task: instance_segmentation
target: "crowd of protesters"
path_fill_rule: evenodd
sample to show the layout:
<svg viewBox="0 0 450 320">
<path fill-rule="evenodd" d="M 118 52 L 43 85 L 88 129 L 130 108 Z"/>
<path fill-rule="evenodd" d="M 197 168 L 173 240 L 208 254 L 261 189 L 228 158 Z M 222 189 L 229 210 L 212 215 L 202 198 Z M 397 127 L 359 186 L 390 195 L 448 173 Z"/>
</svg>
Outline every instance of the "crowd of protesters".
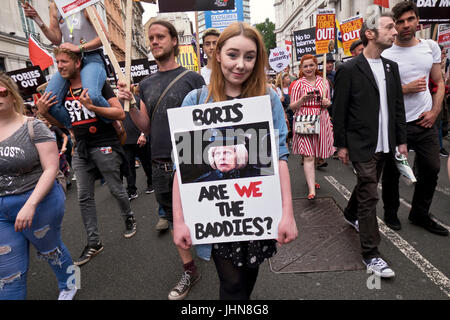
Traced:
<svg viewBox="0 0 450 320">
<path fill-rule="evenodd" d="M 298 232 L 293 213 L 291 187 L 287 162 L 289 151 L 301 156 L 308 191 L 306 198 L 313 202 L 320 187 L 316 180 L 315 170 L 334 155 L 345 164 L 352 163 L 357 177 L 356 185 L 344 213 L 345 219 L 359 234 L 363 260 L 368 270 L 383 278 L 395 277 L 394 269 L 382 259 L 378 249 L 380 241 L 376 211 L 378 183 L 381 179 L 385 224 L 393 230 L 401 230 L 401 223 L 397 216 L 399 205 L 399 174 L 395 158 L 408 155 L 408 148 L 415 151 L 415 172 L 417 180 L 408 220 L 434 234 L 448 237 L 448 231 L 433 219 L 430 209 L 440 170 L 440 157 L 449 157 L 441 141 L 448 133 L 448 65 L 444 49 L 431 40 L 415 38 L 419 17 L 415 3 L 405 1 L 396 5 L 390 13 L 382 13 L 374 27 L 363 24 L 360 39 L 351 45 L 352 60 L 336 63 L 333 55 L 327 56 L 326 77 L 319 71 L 317 58 L 311 54 L 301 57 L 298 77 L 291 74 L 289 67 L 277 75 L 275 83 L 268 86 L 266 76 L 267 54 L 260 33 L 245 23 L 233 23 L 222 32 L 209 28 L 203 35 L 203 49 L 208 61 L 199 74 L 178 65 L 175 58 L 179 53 L 178 31 L 167 21 L 157 20 L 149 25 L 150 48 L 158 66 L 158 72 L 146 78 L 132 91 L 119 81 L 116 91 L 106 81 L 106 71 L 100 42 L 83 10 L 77 17 L 78 28 L 60 17 L 54 4 L 50 5 L 50 25 L 46 26 L 31 5 L 23 4 L 26 16 L 35 20 L 46 36 L 57 47 L 54 52 L 58 69 L 34 108 L 27 108 L 10 77 L 0 74 L 0 295 L 0 299 L 25 299 L 29 255 L 28 243 L 33 244 L 41 257 L 48 261 L 57 278 L 61 299 L 73 299 L 78 288 L 69 285 L 67 269 L 72 265 L 83 266 L 104 249 L 98 230 L 94 180 L 103 178 L 116 201 L 125 226 L 123 235 L 127 240 L 137 233 L 137 222 L 129 202 L 137 197 L 135 161 L 137 157 L 146 175 L 147 193 L 155 193 L 160 218 L 156 230 L 170 229 L 183 269 L 179 281 L 168 294 L 169 300 L 182 300 L 201 278 L 201 273 L 194 261 L 194 252 L 189 228 L 185 225 L 176 170 L 172 158 L 172 148 L 167 109 L 265 95 L 270 97 L 274 127 L 278 133 L 278 153 L 282 206 L 283 210 L 277 239 L 245 242 L 230 242 L 195 247 L 197 254 L 206 260 L 213 259 L 220 282 L 219 294 L 221 299 L 250 299 L 261 263 L 276 254 L 276 243 L 285 244 L 296 240 Z M 60 228 L 64 213 L 64 191 L 70 184 L 72 172 L 76 177 L 78 200 L 87 242 L 80 256 L 73 260 L 61 239 Z M 126 113 L 123 108 L 125 100 L 136 101 Z M 305 122 L 315 126 L 306 130 Z M 450 158 L 448 168 L 450 180 Z"/>
</svg>

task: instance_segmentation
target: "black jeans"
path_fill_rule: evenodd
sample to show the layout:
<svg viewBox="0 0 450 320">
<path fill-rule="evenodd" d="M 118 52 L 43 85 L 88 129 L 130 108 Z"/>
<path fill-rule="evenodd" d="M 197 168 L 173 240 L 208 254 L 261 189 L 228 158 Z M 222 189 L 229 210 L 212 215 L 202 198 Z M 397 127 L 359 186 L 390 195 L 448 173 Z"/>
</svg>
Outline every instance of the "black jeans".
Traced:
<svg viewBox="0 0 450 320">
<path fill-rule="evenodd" d="M 173 167 L 173 163 L 171 162 L 158 163 L 152 160 L 152 173 L 153 185 L 155 189 L 155 193 L 156 199 L 159 205 L 164 209 L 165 213 L 165 218 L 171 223 L 173 223 L 172 199 L 173 179 L 174 174 Z"/>
<path fill-rule="evenodd" d="M 426 221 L 429 217 L 429 212 L 437 182 L 440 169 L 439 148 L 438 133 L 436 125 L 431 128 L 425 128 L 413 123 L 407 123 L 407 141 L 408 147 L 414 149 L 415 153 L 415 163 L 417 170 L 417 181 L 415 186 L 409 218 L 415 221 Z M 385 217 L 396 216 L 400 205 L 399 197 L 399 180 L 400 174 L 393 159 L 389 159 L 386 163 L 382 178 L 382 198 L 384 203 Z"/>
<path fill-rule="evenodd" d="M 379 199 L 377 188 L 386 158 L 392 157 L 392 154 L 382 153 L 375 153 L 368 162 L 352 162 L 357 174 L 357 183 L 353 191 L 350 199 L 344 213 L 347 219 L 353 221 L 358 219 L 359 227 L 359 233 L 362 251 L 362 255 L 364 259 L 370 259 L 380 256 L 378 249 L 380 239 L 376 211 L 376 206 Z"/>
<path fill-rule="evenodd" d="M 129 165 L 130 171 L 130 175 L 126 177 L 127 181 L 127 190 L 128 194 L 132 194 L 137 191 L 136 184 L 136 177 L 135 158 L 138 157 L 146 175 L 147 179 L 147 187 L 152 187 L 152 169 L 151 164 L 149 142 L 144 147 L 140 147 L 136 144 L 124 145 L 123 148 L 125 152 Z"/>
<path fill-rule="evenodd" d="M 233 265 L 232 260 L 223 258 L 215 254 L 213 248 L 212 255 L 220 281 L 220 290 L 219 294 L 220 300 L 249 300 L 258 276 L 259 268 L 237 267 Z"/>
</svg>

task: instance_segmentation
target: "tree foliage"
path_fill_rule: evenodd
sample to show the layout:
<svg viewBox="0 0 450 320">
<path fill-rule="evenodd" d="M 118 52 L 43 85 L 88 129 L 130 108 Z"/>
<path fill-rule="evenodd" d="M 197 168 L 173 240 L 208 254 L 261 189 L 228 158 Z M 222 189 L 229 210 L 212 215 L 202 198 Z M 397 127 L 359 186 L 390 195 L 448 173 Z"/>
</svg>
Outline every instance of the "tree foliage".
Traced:
<svg viewBox="0 0 450 320">
<path fill-rule="evenodd" d="M 276 47 L 276 36 L 274 30 L 275 32 L 275 24 L 268 19 L 270 18 L 265 18 L 267 19 L 263 22 L 255 25 L 255 26 L 260 32 L 262 34 L 265 46 L 266 49 L 268 54 L 270 53 L 270 49 L 272 49 Z"/>
</svg>

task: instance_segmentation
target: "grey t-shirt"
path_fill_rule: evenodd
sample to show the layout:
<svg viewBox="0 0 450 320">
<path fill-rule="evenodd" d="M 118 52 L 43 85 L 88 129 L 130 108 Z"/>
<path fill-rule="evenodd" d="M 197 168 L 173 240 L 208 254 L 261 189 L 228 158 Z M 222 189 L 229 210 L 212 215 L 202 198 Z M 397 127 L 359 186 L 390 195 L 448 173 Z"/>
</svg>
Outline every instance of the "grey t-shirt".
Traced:
<svg viewBox="0 0 450 320">
<path fill-rule="evenodd" d="M 38 152 L 34 144 L 50 141 L 56 141 L 55 135 L 50 130 L 42 121 L 35 119 L 33 121 L 34 135 L 35 133 L 34 143 L 30 139 L 26 122 L 14 133 L 6 139 L 0 142 L 0 196 L 19 194 L 23 193 L 34 188 L 38 181 L 43 171 L 41 166 Z"/>
</svg>

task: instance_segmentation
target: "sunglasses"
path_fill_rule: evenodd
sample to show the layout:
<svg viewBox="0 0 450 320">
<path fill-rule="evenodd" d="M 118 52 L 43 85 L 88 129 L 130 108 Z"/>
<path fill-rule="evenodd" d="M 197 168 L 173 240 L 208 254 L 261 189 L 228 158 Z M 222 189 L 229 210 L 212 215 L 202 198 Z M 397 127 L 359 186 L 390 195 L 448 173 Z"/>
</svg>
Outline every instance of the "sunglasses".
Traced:
<svg viewBox="0 0 450 320">
<path fill-rule="evenodd" d="M 0 88 L 0 97 L 7 97 L 9 93 L 9 90 L 7 88 L 1 87 Z"/>
</svg>

